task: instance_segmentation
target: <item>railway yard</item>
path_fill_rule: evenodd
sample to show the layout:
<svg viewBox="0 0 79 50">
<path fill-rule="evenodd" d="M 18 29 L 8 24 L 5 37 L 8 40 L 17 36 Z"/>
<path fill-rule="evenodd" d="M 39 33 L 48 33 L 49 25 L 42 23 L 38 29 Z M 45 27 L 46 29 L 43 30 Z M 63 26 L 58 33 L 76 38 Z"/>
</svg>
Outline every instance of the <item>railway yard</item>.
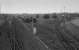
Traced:
<svg viewBox="0 0 79 50">
<path fill-rule="evenodd" d="M 79 19 L 79 14 L 77 13 L 52 13 L 50 14 L 0 14 L 0 50 L 79 50 L 79 21 L 78 23 Z"/>
</svg>

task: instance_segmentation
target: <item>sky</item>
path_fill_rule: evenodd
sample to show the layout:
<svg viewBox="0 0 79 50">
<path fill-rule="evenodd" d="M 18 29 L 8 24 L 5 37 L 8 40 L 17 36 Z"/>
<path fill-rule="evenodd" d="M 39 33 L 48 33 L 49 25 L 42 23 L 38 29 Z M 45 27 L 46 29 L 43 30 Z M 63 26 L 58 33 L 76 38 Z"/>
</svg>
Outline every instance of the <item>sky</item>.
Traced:
<svg viewBox="0 0 79 50">
<path fill-rule="evenodd" d="M 65 12 L 63 11 L 68 12 L 79 12 L 79 6 L 78 6 L 79 4 L 79 0 L 0 0 L 0 3 L 1 13 L 46 13 L 59 12 Z"/>
</svg>

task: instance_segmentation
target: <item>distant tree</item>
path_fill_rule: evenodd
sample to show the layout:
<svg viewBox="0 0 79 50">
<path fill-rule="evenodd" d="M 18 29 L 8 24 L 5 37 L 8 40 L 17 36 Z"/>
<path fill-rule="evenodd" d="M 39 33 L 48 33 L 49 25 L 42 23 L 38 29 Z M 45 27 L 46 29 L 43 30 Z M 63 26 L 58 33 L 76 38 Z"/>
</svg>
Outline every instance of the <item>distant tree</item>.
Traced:
<svg viewBox="0 0 79 50">
<path fill-rule="evenodd" d="M 37 21 L 37 19 L 35 18 L 33 18 L 33 23 L 36 23 Z"/>
<path fill-rule="evenodd" d="M 26 18 L 24 21 L 27 23 L 29 23 L 33 21 L 29 18 Z"/>
<path fill-rule="evenodd" d="M 50 17 L 50 15 L 48 14 L 46 14 L 42 17 L 45 19 L 49 19 Z"/>
<path fill-rule="evenodd" d="M 41 17 L 37 14 L 36 17 L 37 18 Z"/>
<path fill-rule="evenodd" d="M 53 13 L 52 18 L 56 19 L 58 17 L 56 16 L 58 15 L 54 14 Z"/>
</svg>

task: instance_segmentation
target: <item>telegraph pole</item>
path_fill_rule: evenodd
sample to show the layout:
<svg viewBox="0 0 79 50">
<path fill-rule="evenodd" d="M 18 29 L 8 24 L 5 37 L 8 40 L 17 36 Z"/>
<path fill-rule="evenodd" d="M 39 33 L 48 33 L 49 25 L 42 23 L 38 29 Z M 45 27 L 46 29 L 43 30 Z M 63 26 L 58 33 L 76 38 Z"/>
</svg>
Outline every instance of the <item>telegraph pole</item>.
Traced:
<svg viewBox="0 0 79 50">
<path fill-rule="evenodd" d="M 1 13 L 1 3 L 0 5 L 0 15 Z"/>
</svg>

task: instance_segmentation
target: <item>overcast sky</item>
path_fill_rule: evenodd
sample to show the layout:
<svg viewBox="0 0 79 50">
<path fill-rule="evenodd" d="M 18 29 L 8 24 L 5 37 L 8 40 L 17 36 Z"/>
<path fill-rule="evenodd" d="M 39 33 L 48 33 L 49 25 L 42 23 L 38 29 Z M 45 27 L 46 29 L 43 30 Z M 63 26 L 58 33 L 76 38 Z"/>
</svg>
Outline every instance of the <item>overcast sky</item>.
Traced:
<svg viewBox="0 0 79 50">
<path fill-rule="evenodd" d="M 79 0 L 0 0 L 1 4 L 0 3 L 1 7 L 0 5 L 1 9 L 1 12 L 4 13 L 44 13 L 57 12 L 61 12 L 65 11 L 70 12 L 79 12 L 79 5 L 78 7 L 79 3 Z"/>
</svg>

